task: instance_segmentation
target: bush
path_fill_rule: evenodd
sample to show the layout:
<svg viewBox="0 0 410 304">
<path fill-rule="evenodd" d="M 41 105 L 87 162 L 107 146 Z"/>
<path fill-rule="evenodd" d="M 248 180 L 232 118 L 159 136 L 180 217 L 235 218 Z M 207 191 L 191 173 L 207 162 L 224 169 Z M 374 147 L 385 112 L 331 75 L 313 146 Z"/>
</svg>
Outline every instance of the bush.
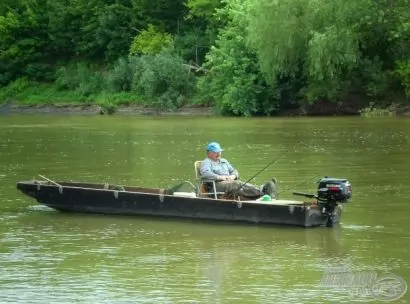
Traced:
<svg viewBox="0 0 410 304">
<path fill-rule="evenodd" d="M 405 93 L 407 97 L 410 97 L 410 60 L 404 60 L 406 61 L 401 61 L 397 63 L 397 66 L 395 71 L 404 89 Z"/>
<path fill-rule="evenodd" d="M 9 99 L 15 98 L 15 96 L 19 93 L 23 92 L 25 89 L 29 87 L 30 83 L 27 77 L 21 77 L 11 82 L 6 86 L 2 88 L 1 87 L 0 96 L 0 102 L 5 101 Z"/>
<path fill-rule="evenodd" d="M 386 108 L 384 108 L 376 107 L 374 102 L 373 102 L 369 104 L 369 106 L 359 111 L 361 116 L 368 117 L 388 116 L 393 116 L 396 111 L 396 105 L 394 105 L 394 104 Z"/>
<path fill-rule="evenodd" d="M 152 25 L 150 24 L 146 30 L 141 31 L 141 33 L 135 37 L 132 43 L 130 50 L 130 54 L 156 54 L 160 52 L 165 49 L 169 49 L 173 48 L 173 39 L 171 35 L 163 32 L 157 29 Z"/>
<path fill-rule="evenodd" d="M 102 73 L 91 67 L 87 64 L 80 62 L 66 67 L 62 67 L 57 70 L 56 75 L 56 80 L 55 82 L 58 88 L 63 90 L 63 89 L 75 91 L 77 93 L 81 96 L 89 96 L 92 94 L 98 93 L 102 90 L 103 86 L 103 78 Z"/>
<path fill-rule="evenodd" d="M 240 0 L 229 2 L 229 6 L 219 11 L 218 15 L 220 19 L 228 20 L 227 25 L 219 31 L 218 37 L 215 44 L 207 54 L 204 67 L 208 69 L 209 73 L 198 80 L 197 93 L 197 102 L 203 104 L 215 104 L 217 112 L 222 114 L 251 116 L 255 114 L 262 114 L 269 115 L 277 109 L 278 105 L 278 100 L 267 87 L 259 68 L 258 59 L 255 52 L 247 46 L 244 34 L 245 34 L 249 23 L 244 19 L 245 14 L 238 13 L 242 3 Z"/>
<path fill-rule="evenodd" d="M 108 95 L 102 95 L 97 98 L 96 103 L 98 105 L 101 107 L 101 114 L 102 114 L 106 113 L 110 115 L 115 113 L 114 112 L 116 111 L 117 107 L 114 100 Z"/>
<path fill-rule="evenodd" d="M 139 57 L 138 69 L 135 72 L 133 79 L 133 90 L 144 97 L 148 105 L 159 108 L 175 109 L 183 105 L 185 101 L 192 93 L 195 86 L 194 78 L 183 64 L 182 58 L 167 51 L 163 51 L 158 54 L 150 54 Z"/>
<path fill-rule="evenodd" d="M 29 79 L 37 81 L 51 82 L 54 81 L 55 71 L 54 67 L 50 64 L 46 63 L 38 63 L 34 62 L 27 64 L 27 65 L 24 72 L 27 76 Z"/>
<path fill-rule="evenodd" d="M 117 61 L 112 69 L 107 73 L 105 81 L 107 85 L 108 91 L 113 92 L 121 92 L 125 91 L 127 92 L 131 90 L 134 75 L 138 69 L 139 58 L 135 56 L 131 56 L 121 58 Z"/>
</svg>

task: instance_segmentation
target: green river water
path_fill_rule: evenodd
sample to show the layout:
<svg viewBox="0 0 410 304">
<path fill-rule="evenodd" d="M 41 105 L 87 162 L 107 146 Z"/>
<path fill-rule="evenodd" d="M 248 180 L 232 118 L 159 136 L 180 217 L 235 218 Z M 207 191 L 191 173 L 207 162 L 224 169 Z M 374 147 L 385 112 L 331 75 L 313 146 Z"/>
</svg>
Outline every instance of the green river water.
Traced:
<svg viewBox="0 0 410 304">
<path fill-rule="evenodd" d="M 410 274 L 410 120 L 401 118 L 251 118 L 91 116 L 72 115 L 2 115 L 0 119 L 0 303 L 356 303 L 410 302 L 410 292 L 406 292 Z M 333 228 L 324 227 L 309 229 L 133 217 L 60 213 L 42 206 L 17 191 L 15 182 L 43 175 L 54 180 L 65 180 L 159 187 L 169 187 L 185 180 L 194 181 L 194 161 L 204 159 L 207 141 L 218 140 L 225 150 L 223 154 L 240 172 L 243 179 L 248 179 L 274 159 L 281 157 L 277 162 L 257 176 L 251 183 L 260 184 L 274 176 L 278 179 L 280 197 L 294 199 L 290 191 L 316 192 L 317 181 L 321 176 L 346 177 L 352 184 L 353 200 L 345 205 L 341 224 Z"/>
</svg>

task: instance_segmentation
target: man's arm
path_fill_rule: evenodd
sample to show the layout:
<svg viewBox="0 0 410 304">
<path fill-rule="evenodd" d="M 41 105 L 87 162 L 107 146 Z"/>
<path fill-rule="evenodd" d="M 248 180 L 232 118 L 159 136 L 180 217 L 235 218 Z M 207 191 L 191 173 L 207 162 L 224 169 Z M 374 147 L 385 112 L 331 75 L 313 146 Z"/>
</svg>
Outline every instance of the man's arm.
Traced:
<svg viewBox="0 0 410 304">
<path fill-rule="evenodd" d="M 229 173 L 230 175 L 234 175 L 235 177 L 235 179 L 239 179 L 239 173 L 227 160 L 226 162 L 228 167 Z"/>
</svg>

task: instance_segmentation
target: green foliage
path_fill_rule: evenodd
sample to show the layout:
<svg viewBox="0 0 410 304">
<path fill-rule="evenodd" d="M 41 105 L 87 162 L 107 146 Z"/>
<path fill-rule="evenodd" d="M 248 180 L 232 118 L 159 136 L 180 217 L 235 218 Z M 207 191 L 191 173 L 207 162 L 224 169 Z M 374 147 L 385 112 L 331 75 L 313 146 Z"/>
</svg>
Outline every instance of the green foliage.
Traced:
<svg viewBox="0 0 410 304">
<path fill-rule="evenodd" d="M 165 49 L 173 49 L 173 40 L 171 35 L 157 30 L 154 26 L 150 24 L 146 30 L 141 31 L 141 33 L 135 37 L 131 45 L 130 52 L 131 55 L 140 54 L 156 54 L 160 52 Z"/>
<path fill-rule="evenodd" d="M 189 8 L 189 12 L 188 16 L 192 18 L 197 17 L 202 18 L 210 23 L 217 19 L 215 13 L 217 9 L 222 8 L 224 2 L 220 0 L 187 0 L 185 5 Z"/>
<path fill-rule="evenodd" d="M 228 25 L 220 31 L 216 42 L 216 46 L 211 49 L 206 58 L 207 60 L 205 65 L 210 71 L 208 75 L 200 79 L 198 83 L 199 97 L 199 102 L 204 103 L 214 102 L 221 113 L 250 116 L 256 113 L 270 114 L 276 107 L 276 100 L 269 101 L 270 97 L 258 68 L 258 63 L 255 54 L 247 47 L 244 35 L 247 24 L 240 9 L 244 9 L 244 1 L 230 1 L 228 6 L 219 12 L 219 16 L 228 20 Z"/>
<path fill-rule="evenodd" d="M 410 98 L 410 59 L 406 60 L 400 61 L 397 62 L 397 66 L 395 72 L 399 79 L 405 91 L 406 96 Z"/>
<path fill-rule="evenodd" d="M 117 60 L 121 56 L 127 55 L 131 40 L 133 36 L 133 32 L 129 29 L 133 21 L 132 11 L 130 7 L 126 5 L 126 0 L 123 4 L 115 3 L 106 5 L 102 10 L 98 12 L 98 27 L 96 28 L 95 33 L 98 43 L 98 48 L 99 50 L 103 49 L 105 57 L 110 62 Z"/>
<path fill-rule="evenodd" d="M 180 22 L 183 18 L 186 9 L 184 4 L 185 0 L 176 0 L 172 1 L 166 0 L 129 0 L 132 4 L 133 26 L 139 30 L 147 28 L 149 24 L 161 29 L 165 32 L 171 33 L 175 33 L 179 31 Z"/>
<path fill-rule="evenodd" d="M 257 54 L 261 65 L 261 68 L 268 82 L 272 84 L 276 82 L 278 76 L 295 76 L 299 70 L 305 63 L 301 61 L 300 54 L 307 51 L 309 30 L 306 26 L 307 22 L 306 11 L 309 0 L 304 0 L 274 1 L 262 0 L 258 2 L 250 2 L 249 29 L 246 37 L 249 45 L 253 47 Z"/>
<path fill-rule="evenodd" d="M 107 86 L 108 92 L 127 92 L 131 90 L 134 75 L 138 69 L 139 62 L 139 58 L 136 56 L 129 56 L 127 57 L 123 57 L 119 58 L 112 68 L 106 74 L 105 79 Z"/>
<path fill-rule="evenodd" d="M 337 101 L 348 96 L 349 92 L 354 91 L 372 97 L 385 95 L 391 84 L 389 67 L 394 66 L 394 57 L 398 58 L 408 53 L 408 44 L 404 47 L 404 41 L 408 41 L 410 28 L 407 24 L 410 17 L 407 0 L 397 1 L 394 5 L 389 1 L 374 2 L 365 0 L 350 0 L 341 2 L 318 0 L 294 0 L 273 2 L 266 0 L 252 1 L 247 38 L 250 44 L 255 50 L 261 63 L 261 69 L 270 85 L 275 86 L 279 78 L 287 77 L 291 79 L 297 77 L 303 81 L 299 89 L 302 97 L 313 102 L 318 99 L 323 98 Z M 394 55 L 390 52 L 394 49 Z"/>
<path fill-rule="evenodd" d="M 18 94 L 24 91 L 29 85 L 29 81 L 26 76 L 15 80 L 11 82 L 5 87 L 0 90 L 0 103 L 6 101 L 13 98 Z"/>
<path fill-rule="evenodd" d="M 194 80 L 188 69 L 184 66 L 181 58 L 167 51 L 156 54 L 149 54 L 139 57 L 139 63 L 133 78 L 133 91 L 139 94 L 145 98 L 147 105 L 163 109 L 175 109 L 185 104 L 188 97 L 192 94 L 194 86 Z"/>
<path fill-rule="evenodd" d="M 88 96 L 83 96 L 78 92 L 71 90 L 62 90 L 55 85 L 51 84 L 47 84 L 29 81 L 25 78 L 21 78 L 0 89 L 0 102 L 11 101 L 17 101 L 26 105 L 37 105 L 52 104 L 58 106 L 91 104 L 95 103 L 102 107 L 111 104 L 116 108 L 120 105 L 142 104 L 143 98 L 137 94 L 130 92 L 111 93 L 102 91 Z"/>
<path fill-rule="evenodd" d="M 42 5 L 35 0 L 26 0 L 18 4 L 14 4 L 15 9 L 7 7 L 5 12 L 0 15 L 0 85 L 4 85 L 18 77 L 26 75 L 36 79 L 42 79 L 47 78 L 43 75 L 48 70 L 48 66 L 43 62 L 48 52 L 43 48 L 48 44 L 46 24 L 45 6 Z"/>
<path fill-rule="evenodd" d="M 294 100 L 301 105 L 323 99 L 341 102 L 352 92 L 374 98 L 383 98 L 396 87 L 391 78 L 391 69 L 397 65 L 396 74 L 404 86 L 405 73 L 402 65 L 393 62 L 408 53 L 408 44 L 403 43 L 410 37 L 407 24 L 410 19 L 407 0 L 398 1 L 393 5 L 387 1 L 373 2 L 365 0 L 350 0 L 342 2 L 319 0 L 258 1 L 250 0 L 246 1 L 228 0 L 226 10 L 221 10 L 226 16 L 218 15 L 220 19 L 228 20 L 227 26 L 220 30 L 220 35 L 215 48 L 208 53 L 206 66 L 211 70 L 211 75 L 199 81 L 200 100 L 216 99 L 216 104 L 235 114 L 250 115 L 263 109 L 265 114 L 276 108 L 278 99 L 282 107 L 290 107 Z M 251 58 L 255 52 L 257 58 L 252 69 L 243 62 L 244 58 Z M 252 71 L 247 80 L 241 70 Z M 268 86 L 260 78 L 259 67 Z M 244 84 L 243 80 L 253 82 L 253 86 Z M 233 101 L 237 99 L 239 106 Z"/>
<path fill-rule="evenodd" d="M 225 1 L 217 0 L 187 0 L 185 6 L 189 9 L 185 18 L 184 27 L 181 27 L 182 31 L 177 33 L 175 37 L 175 44 L 182 57 L 188 61 L 194 62 L 197 65 L 202 65 L 204 61 L 206 54 L 214 44 L 217 37 L 217 31 L 227 24 L 225 18 L 220 18 L 220 14 L 217 13 L 218 10 L 225 6 Z"/>
<path fill-rule="evenodd" d="M 186 31 L 182 34 L 177 35 L 174 37 L 175 51 L 178 52 L 185 61 L 194 63 L 199 66 L 203 63 L 206 55 L 214 41 L 214 37 L 210 31 L 201 29 L 195 28 Z"/>
<path fill-rule="evenodd" d="M 364 117 L 372 117 L 389 116 L 393 116 L 395 112 L 396 108 L 396 104 L 395 106 L 394 104 L 386 108 L 382 108 L 375 106 L 375 104 L 373 101 L 369 106 L 365 108 L 360 110 L 360 115 Z"/>
<path fill-rule="evenodd" d="M 367 96 L 374 97 L 382 96 L 381 95 L 388 90 L 388 79 L 390 75 L 389 71 L 383 71 L 383 63 L 377 56 L 371 60 L 367 58 L 362 59 L 359 64 L 359 73 L 358 71 L 359 78 L 356 82 L 360 84 Z"/>
<path fill-rule="evenodd" d="M 363 1 L 349 0 L 342 3 L 324 1 L 300 0 L 280 1 L 274 2 L 265 0 L 252 3 L 249 20 L 248 41 L 258 54 L 262 70 L 269 84 L 275 86 L 279 77 L 300 77 L 305 80 L 304 88 L 300 88 L 307 99 L 312 100 L 324 97 L 331 98 L 336 98 L 340 97 L 348 84 L 349 73 L 356 67 L 359 56 L 359 46 L 357 37 L 353 28 L 357 18 L 357 11 Z"/>
<path fill-rule="evenodd" d="M 101 114 L 107 113 L 108 115 L 114 114 L 117 109 L 117 106 L 114 101 L 111 97 L 111 95 L 105 94 L 101 94 L 96 100 L 96 104 L 99 105 L 102 109 Z"/>
<path fill-rule="evenodd" d="M 146 27 L 151 23 L 169 32 L 176 32 L 186 10 L 182 0 L 173 1 L 157 0 L 104 1 L 100 0 L 92 0 L 88 1 L 78 0 L 69 1 L 61 0 L 50 1 L 38 0 L 30 0 L 16 1 L 4 0 L 0 6 L 0 86 L 18 77 L 25 75 L 31 79 L 51 81 L 56 61 L 87 60 L 91 62 L 106 60 L 112 62 L 129 53 L 130 45 L 136 32 Z"/>
<path fill-rule="evenodd" d="M 80 62 L 69 66 L 61 67 L 57 70 L 56 77 L 56 83 L 57 87 L 61 90 L 71 90 L 77 93 L 81 96 L 86 97 L 97 93 L 102 90 L 104 85 L 102 73 L 97 70 L 89 65 L 85 63 Z"/>
<path fill-rule="evenodd" d="M 20 103 L 27 105 L 37 105 L 52 104 L 56 105 L 65 104 L 75 104 L 79 102 L 85 101 L 84 97 L 80 96 L 76 93 L 71 91 L 65 91 L 58 90 L 54 85 L 30 81 L 25 77 L 12 82 L 7 86 L 0 89 L 0 101 L 17 101 Z"/>
<path fill-rule="evenodd" d="M 4 99 L 19 99 L 34 103 L 60 101 L 98 102 L 108 109 L 125 98 L 161 108 L 175 108 L 193 100 L 204 104 L 215 105 L 221 113 L 252 116 L 256 114 L 271 115 L 280 110 L 301 107 L 317 101 L 344 103 L 353 95 L 366 102 L 377 100 L 372 109 L 386 109 L 381 100 L 399 101 L 410 97 L 410 0 L 356 0 L 336 1 L 314 0 L 175 0 L 129 0 L 125 1 L 107 0 L 50 0 L 2 0 L 0 4 L 0 95 Z"/>
<path fill-rule="evenodd" d="M 101 92 L 101 93 L 95 96 L 95 100 L 97 104 L 104 103 L 106 102 L 114 104 L 115 106 L 124 105 L 128 106 L 133 104 L 142 105 L 143 105 L 143 98 L 139 95 L 134 92 L 124 92 L 112 93 L 104 91 Z"/>
<path fill-rule="evenodd" d="M 130 30 L 130 26 L 132 22 L 132 11 L 130 5 L 106 2 L 99 0 L 92 0 L 88 1 L 76 0 L 68 2 L 64 0 L 49 1 L 48 7 L 49 27 L 49 33 L 53 43 L 51 46 L 57 57 L 61 58 L 77 56 L 91 60 L 116 60 L 119 56 L 127 54 L 132 34 Z"/>
</svg>

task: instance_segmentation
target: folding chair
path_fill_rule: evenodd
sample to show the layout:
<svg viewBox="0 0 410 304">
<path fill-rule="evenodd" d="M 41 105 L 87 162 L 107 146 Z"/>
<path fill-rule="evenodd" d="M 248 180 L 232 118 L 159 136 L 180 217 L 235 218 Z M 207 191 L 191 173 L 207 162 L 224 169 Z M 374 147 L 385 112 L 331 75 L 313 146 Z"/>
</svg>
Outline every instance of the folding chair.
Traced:
<svg viewBox="0 0 410 304">
<path fill-rule="evenodd" d="M 202 161 L 195 161 L 194 164 L 195 173 L 196 177 L 196 182 L 198 186 L 198 191 L 197 196 L 199 197 L 208 196 L 212 196 L 216 199 L 218 199 L 218 195 L 222 195 L 226 193 L 222 192 L 218 192 L 216 191 L 216 187 L 215 180 L 205 179 L 201 177 L 200 170 Z M 211 188 L 209 193 L 208 186 L 212 187 Z"/>
</svg>

